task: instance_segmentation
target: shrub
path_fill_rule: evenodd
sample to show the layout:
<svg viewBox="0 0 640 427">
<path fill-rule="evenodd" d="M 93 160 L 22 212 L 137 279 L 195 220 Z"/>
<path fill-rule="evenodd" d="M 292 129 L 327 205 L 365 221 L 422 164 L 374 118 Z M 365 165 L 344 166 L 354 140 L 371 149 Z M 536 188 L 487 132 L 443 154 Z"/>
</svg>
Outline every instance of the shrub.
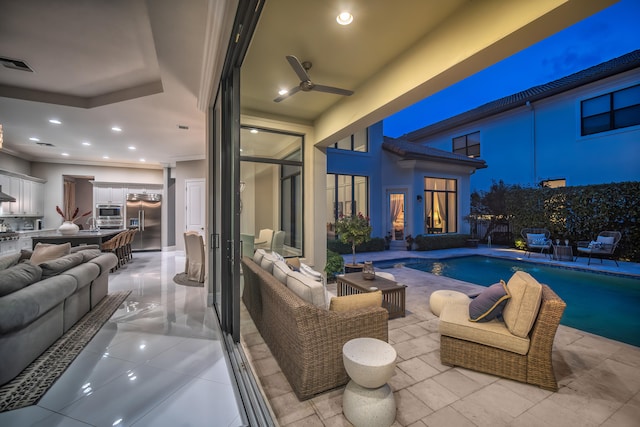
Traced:
<svg viewBox="0 0 640 427">
<path fill-rule="evenodd" d="M 331 281 L 335 280 L 335 275 L 343 272 L 344 266 L 344 262 L 343 257 L 339 254 L 330 250 L 327 250 L 327 260 L 326 265 L 324 270 L 327 276 L 327 281 Z"/>
<path fill-rule="evenodd" d="M 421 251 L 427 251 L 432 250 L 465 247 L 470 236 L 467 234 L 438 234 L 436 235 L 417 235 L 415 238 L 415 242 L 416 250 Z"/>
</svg>

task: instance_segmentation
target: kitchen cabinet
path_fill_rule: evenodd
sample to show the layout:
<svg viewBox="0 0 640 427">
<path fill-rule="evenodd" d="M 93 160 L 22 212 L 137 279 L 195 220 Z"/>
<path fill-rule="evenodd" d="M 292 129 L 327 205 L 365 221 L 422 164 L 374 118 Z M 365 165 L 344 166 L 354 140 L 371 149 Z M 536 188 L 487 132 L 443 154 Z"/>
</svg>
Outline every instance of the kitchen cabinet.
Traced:
<svg viewBox="0 0 640 427">
<path fill-rule="evenodd" d="M 37 182 L 31 182 L 31 211 L 34 215 L 39 216 L 44 216 L 44 195 L 45 197 L 44 184 Z"/>
<path fill-rule="evenodd" d="M 17 202 L 2 202 L 2 216 L 44 216 L 44 184 L 39 182 L 12 176 L 4 175 L 0 174 L 0 184 L 3 192 L 8 194 L 15 198 Z"/>
<path fill-rule="evenodd" d="M 114 203 L 119 204 L 125 204 L 125 188 L 122 186 L 113 185 L 107 186 L 98 186 L 94 185 L 94 204 L 110 204 Z"/>
</svg>

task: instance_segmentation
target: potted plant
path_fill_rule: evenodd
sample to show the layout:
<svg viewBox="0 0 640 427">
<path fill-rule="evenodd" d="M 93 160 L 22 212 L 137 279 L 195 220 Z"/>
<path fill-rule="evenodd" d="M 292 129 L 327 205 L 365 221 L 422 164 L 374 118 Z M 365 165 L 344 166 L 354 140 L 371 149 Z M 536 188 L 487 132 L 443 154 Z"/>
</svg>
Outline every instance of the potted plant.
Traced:
<svg viewBox="0 0 640 427">
<path fill-rule="evenodd" d="M 406 241 L 407 250 L 412 250 L 412 247 L 415 240 L 412 236 L 411 234 L 407 235 L 405 239 Z"/>
<path fill-rule="evenodd" d="M 336 232 L 343 243 L 350 243 L 352 248 L 353 259 L 352 266 L 357 268 L 355 250 L 356 246 L 362 243 L 369 241 L 372 228 L 369 223 L 369 218 L 362 215 L 362 213 L 357 213 L 359 214 L 347 217 L 345 216 L 341 216 L 336 223 Z M 349 265 L 345 265 L 346 268 Z"/>
</svg>

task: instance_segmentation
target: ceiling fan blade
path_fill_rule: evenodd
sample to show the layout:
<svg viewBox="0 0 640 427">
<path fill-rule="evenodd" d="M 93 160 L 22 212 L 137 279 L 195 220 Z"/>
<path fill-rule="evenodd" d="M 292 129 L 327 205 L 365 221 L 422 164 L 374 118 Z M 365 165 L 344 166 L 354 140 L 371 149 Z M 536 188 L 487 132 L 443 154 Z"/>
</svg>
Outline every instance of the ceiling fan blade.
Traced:
<svg viewBox="0 0 640 427">
<path fill-rule="evenodd" d="M 281 95 L 274 99 L 274 102 L 280 102 L 301 90 L 299 86 L 295 86 L 295 87 L 291 89 L 286 93 L 282 95 Z"/>
<path fill-rule="evenodd" d="M 343 89 L 329 86 L 321 85 L 316 84 L 312 89 L 313 90 L 322 92 L 348 96 L 352 95 L 354 92 L 350 90 Z"/>
<path fill-rule="evenodd" d="M 306 81 L 310 80 L 310 78 L 307 73 L 306 71 L 300 62 L 296 57 L 291 55 L 287 55 L 286 58 L 290 65 L 301 81 Z"/>
</svg>

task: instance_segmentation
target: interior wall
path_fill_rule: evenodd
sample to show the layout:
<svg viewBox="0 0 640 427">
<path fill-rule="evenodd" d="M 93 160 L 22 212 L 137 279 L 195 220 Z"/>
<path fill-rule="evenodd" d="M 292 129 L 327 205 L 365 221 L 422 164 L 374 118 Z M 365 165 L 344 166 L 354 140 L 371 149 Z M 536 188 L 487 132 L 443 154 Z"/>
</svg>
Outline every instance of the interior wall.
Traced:
<svg viewBox="0 0 640 427">
<path fill-rule="evenodd" d="M 31 172 L 31 162 L 27 161 L 15 156 L 9 154 L 4 151 L 0 151 L 0 169 L 16 173 L 20 173 L 26 175 L 33 176 Z"/>
<path fill-rule="evenodd" d="M 276 168 L 270 165 L 267 167 L 256 167 L 256 173 L 254 181 L 255 189 L 254 206 L 255 230 L 254 235 L 258 236 L 261 229 L 269 228 L 275 231 L 278 227 L 273 209 L 265 209 L 265 207 L 273 208 L 274 200 L 273 181 Z"/>
<path fill-rule="evenodd" d="M 93 186 L 88 178 L 75 178 L 75 196 L 76 204 L 79 209 L 79 216 L 88 211 L 93 211 Z M 87 220 L 91 218 L 91 215 L 90 215 L 76 222 L 78 225 L 82 225 L 84 229 L 88 229 Z"/>
</svg>

